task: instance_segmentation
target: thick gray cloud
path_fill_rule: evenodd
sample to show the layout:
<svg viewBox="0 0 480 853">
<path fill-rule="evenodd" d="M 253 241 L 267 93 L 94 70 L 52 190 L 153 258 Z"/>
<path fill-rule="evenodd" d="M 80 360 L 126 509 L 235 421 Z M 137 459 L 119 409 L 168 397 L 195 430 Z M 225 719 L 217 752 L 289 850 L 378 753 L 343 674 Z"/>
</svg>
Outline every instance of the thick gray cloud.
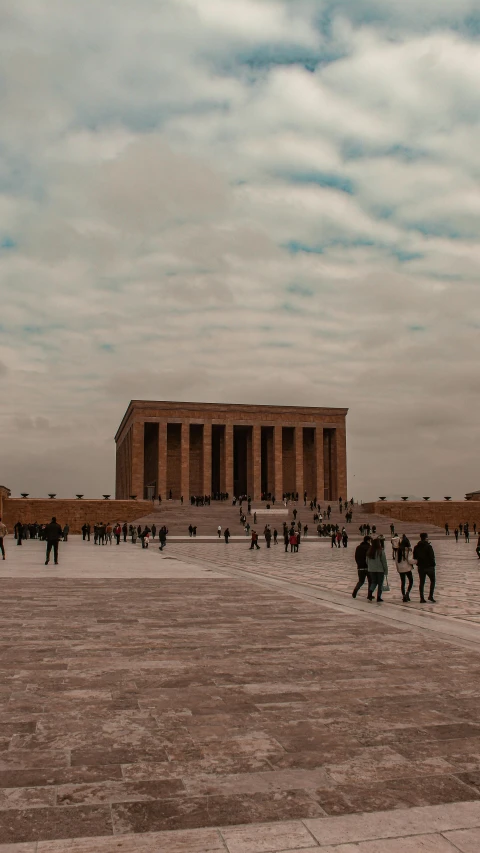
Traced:
<svg viewBox="0 0 480 853">
<path fill-rule="evenodd" d="M 350 406 L 350 489 L 358 498 L 403 493 L 459 496 L 478 485 L 475 442 L 479 415 L 478 372 L 480 313 L 478 285 L 480 193 L 479 52 L 480 0 L 314 2 L 307 0 L 149 0 L 67 4 L 43 0 L 20 0 L 0 8 L 0 280 L 3 294 L 0 339 L 2 480 L 15 491 L 99 494 L 113 491 L 115 431 L 130 397 Z"/>
</svg>

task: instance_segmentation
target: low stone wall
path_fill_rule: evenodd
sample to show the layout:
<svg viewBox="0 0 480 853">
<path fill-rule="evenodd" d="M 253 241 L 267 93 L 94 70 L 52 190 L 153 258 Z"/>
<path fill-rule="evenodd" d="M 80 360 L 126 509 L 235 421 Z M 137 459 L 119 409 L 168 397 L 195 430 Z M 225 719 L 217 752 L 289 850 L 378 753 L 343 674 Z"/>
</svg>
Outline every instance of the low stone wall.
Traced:
<svg viewBox="0 0 480 853">
<path fill-rule="evenodd" d="M 31 499 L 13 498 L 3 497 L 3 520 L 10 533 L 18 521 L 25 523 L 45 523 L 50 521 L 52 516 L 56 516 L 58 523 L 62 525 L 68 524 L 72 533 L 80 533 L 82 525 L 87 522 L 93 525 L 99 522 L 132 522 L 141 517 L 150 514 L 153 504 L 149 501 L 132 500 L 56 499 Z"/>
<path fill-rule="evenodd" d="M 452 530 L 461 523 L 468 522 L 471 529 L 476 522 L 480 527 L 480 501 L 472 501 L 423 501 L 419 502 L 407 501 L 380 501 L 363 504 L 364 510 L 369 514 L 377 514 L 401 521 L 422 524 L 422 523 L 436 525 L 442 528 L 447 522 Z"/>
</svg>

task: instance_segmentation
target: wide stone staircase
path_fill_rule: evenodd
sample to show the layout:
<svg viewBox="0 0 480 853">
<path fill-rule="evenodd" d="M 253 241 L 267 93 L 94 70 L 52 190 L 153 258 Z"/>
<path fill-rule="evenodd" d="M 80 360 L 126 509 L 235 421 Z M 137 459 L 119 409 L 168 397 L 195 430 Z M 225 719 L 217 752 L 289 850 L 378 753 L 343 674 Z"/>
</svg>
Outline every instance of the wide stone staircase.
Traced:
<svg viewBox="0 0 480 853">
<path fill-rule="evenodd" d="M 190 501 L 186 501 L 182 504 L 177 500 L 167 500 L 159 506 L 157 502 L 153 503 L 151 512 L 133 520 L 137 524 L 160 527 L 166 524 L 170 536 L 189 536 L 188 529 L 190 524 L 197 527 L 197 540 L 204 538 L 218 537 L 217 531 L 219 524 L 223 530 L 228 527 L 232 536 L 245 537 L 244 529 L 240 522 L 240 505 L 232 506 L 232 501 L 212 501 L 210 506 L 191 506 Z M 308 539 L 318 539 L 315 522 L 309 504 L 305 507 L 303 501 L 288 503 L 287 507 L 281 502 L 267 510 L 265 502 L 258 501 L 252 503 L 252 515 L 247 515 L 247 503 L 243 502 L 243 510 L 251 527 L 255 527 L 260 534 L 263 530 L 268 522 L 272 530 L 276 527 L 281 532 L 284 520 L 290 522 L 293 518 L 293 509 L 297 510 L 296 520 L 308 525 Z M 339 512 L 338 502 L 332 502 L 331 523 L 346 527 L 350 538 L 360 539 L 359 525 L 367 523 L 376 527 L 377 533 L 383 533 L 386 537 L 390 537 L 391 518 L 366 512 L 361 504 L 354 504 L 352 522 L 346 525 L 345 514 Z M 417 537 L 421 531 L 427 532 L 431 538 L 438 538 L 445 535 L 443 529 L 430 525 L 394 521 L 396 531 L 401 533 L 406 532 L 409 537 Z M 257 521 L 254 525 L 254 511 L 257 511 Z M 323 512 L 326 508 L 327 502 L 321 506 Z"/>
</svg>

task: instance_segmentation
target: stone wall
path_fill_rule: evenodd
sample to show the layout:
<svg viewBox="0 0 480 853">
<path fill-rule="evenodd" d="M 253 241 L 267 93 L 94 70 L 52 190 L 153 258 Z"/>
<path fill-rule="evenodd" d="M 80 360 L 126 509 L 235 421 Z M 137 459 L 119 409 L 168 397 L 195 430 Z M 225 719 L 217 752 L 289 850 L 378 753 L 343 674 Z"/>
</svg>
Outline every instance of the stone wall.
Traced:
<svg viewBox="0 0 480 853">
<path fill-rule="evenodd" d="M 10 533 L 18 520 L 24 523 L 32 523 L 36 521 L 40 524 L 49 522 L 54 515 L 62 526 L 69 523 L 71 533 L 80 533 L 83 523 L 88 522 L 92 525 L 99 522 L 131 522 L 150 513 L 153 504 L 149 501 L 113 500 L 40 499 L 4 498 L 3 503 L 3 520 Z"/>
<path fill-rule="evenodd" d="M 381 501 L 363 504 L 364 510 L 369 514 L 378 514 L 398 520 L 407 522 L 431 524 L 441 527 L 448 523 L 452 530 L 461 523 L 469 522 L 471 528 L 475 522 L 480 526 L 480 501 L 467 501 L 423 501 L 419 502 L 409 501 Z"/>
</svg>

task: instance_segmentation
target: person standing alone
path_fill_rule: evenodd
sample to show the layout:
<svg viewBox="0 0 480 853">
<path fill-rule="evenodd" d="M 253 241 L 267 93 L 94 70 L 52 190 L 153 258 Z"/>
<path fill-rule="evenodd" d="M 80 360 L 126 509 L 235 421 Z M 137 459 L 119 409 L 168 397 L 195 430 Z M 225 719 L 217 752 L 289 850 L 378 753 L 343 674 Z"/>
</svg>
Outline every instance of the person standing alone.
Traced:
<svg viewBox="0 0 480 853">
<path fill-rule="evenodd" d="M 413 559 L 417 563 L 419 578 L 419 585 L 420 599 L 421 603 L 426 603 L 424 595 L 424 588 L 427 576 L 430 581 L 430 589 L 428 599 L 431 603 L 435 603 L 434 594 L 436 579 L 436 563 L 434 551 L 432 546 L 428 541 L 428 533 L 420 533 L 420 540 L 413 550 Z"/>
<path fill-rule="evenodd" d="M 52 517 L 51 522 L 45 527 L 45 536 L 47 544 L 46 549 L 46 556 L 45 565 L 48 565 L 52 548 L 54 552 L 54 562 L 56 566 L 58 563 L 58 550 L 59 542 L 62 537 L 63 533 L 61 526 L 56 522 L 56 517 Z"/>
</svg>

